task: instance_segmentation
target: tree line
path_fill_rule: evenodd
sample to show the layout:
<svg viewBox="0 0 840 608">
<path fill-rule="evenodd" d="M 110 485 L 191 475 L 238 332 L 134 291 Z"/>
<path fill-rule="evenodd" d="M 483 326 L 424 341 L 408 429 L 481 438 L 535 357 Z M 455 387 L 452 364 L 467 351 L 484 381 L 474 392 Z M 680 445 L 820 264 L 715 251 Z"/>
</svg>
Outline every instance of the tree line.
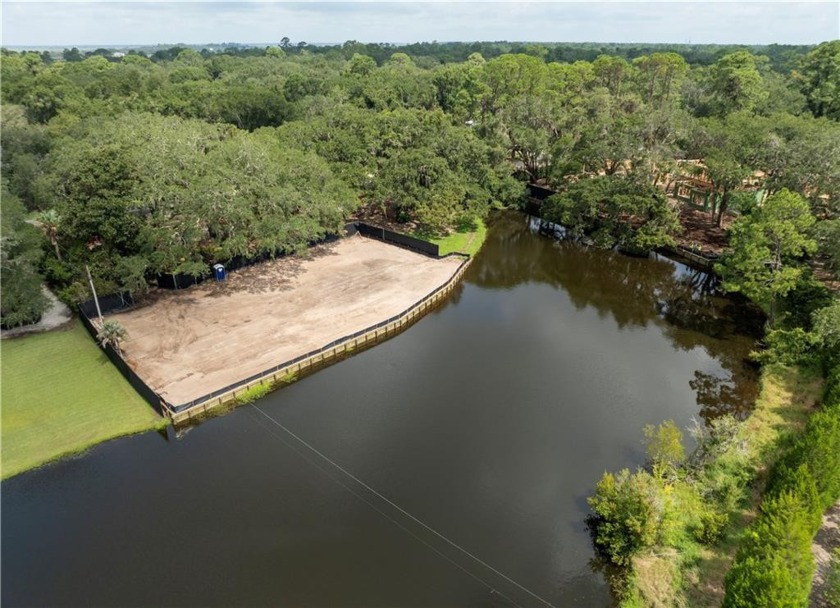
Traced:
<svg viewBox="0 0 840 608">
<path fill-rule="evenodd" d="M 682 158 L 702 158 L 718 193 L 717 219 L 729 209 L 750 210 L 740 185 L 758 170 L 767 194 L 792 191 L 820 221 L 822 242 L 836 245 L 840 163 L 840 103 L 836 97 L 838 41 L 812 48 L 766 47 L 773 57 L 727 47 L 660 47 L 584 45 L 442 44 L 373 47 L 351 41 L 332 48 L 282 42 L 281 46 L 216 53 L 178 47 L 115 57 L 103 49 L 84 56 L 70 49 L 61 60 L 33 52 L 2 52 L 2 176 L 4 197 L 21 201 L 8 211 L 31 222 L 7 221 L 9 235 L 34 223 L 45 236 L 24 254 L 7 246 L 3 260 L 27 259 L 33 282 L 43 275 L 71 302 L 85 295 L 82 267 L 88 263 L 101 290 L 143 291 L 162 273 L 202 274 L 209 263 L 244 256 L 292 252 L 332 231 L 364 204 L 390 218 L 438 234 L 495 206 L 520 204 L 525 194 L 524 181 L 539 181 L 560 191 L 545 211 L 606 246 L 618 245 L 645 250 L 668 242 L 678 228 L 677 211 L 662 193 Z M 568 47 L 594 56 L 551 55 Z"/>
</svg>

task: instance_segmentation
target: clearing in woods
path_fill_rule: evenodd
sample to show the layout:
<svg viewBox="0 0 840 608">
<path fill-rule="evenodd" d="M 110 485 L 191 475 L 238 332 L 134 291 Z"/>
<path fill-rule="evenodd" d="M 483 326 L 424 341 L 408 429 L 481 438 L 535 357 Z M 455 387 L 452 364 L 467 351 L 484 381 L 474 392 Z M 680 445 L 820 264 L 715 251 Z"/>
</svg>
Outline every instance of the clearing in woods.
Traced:
<svg viewBox="0 0 840 608">
<path fill-rule="evenodd" d="M 129 332 L 122 349 L 127 362 L 149 386 L 174 406 L 186 403 L 394 316 L 418 301 L 451 278 L 463 260 L 457 256 L 435 259 L 359 235 L 311 248 L 305 257 L 292 256 L 256 265 L 229 274 L 225 282 L 210 281 L 181 291 L 156 290 L 147 305 L 107 316 L 118 319 Z"/>
</svg>

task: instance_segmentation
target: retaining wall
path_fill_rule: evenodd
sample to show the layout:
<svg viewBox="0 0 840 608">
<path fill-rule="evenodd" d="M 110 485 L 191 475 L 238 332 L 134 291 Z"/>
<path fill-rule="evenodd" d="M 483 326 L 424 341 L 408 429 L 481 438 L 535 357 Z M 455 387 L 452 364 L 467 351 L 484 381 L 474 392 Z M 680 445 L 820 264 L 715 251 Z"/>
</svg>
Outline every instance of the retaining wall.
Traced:
<svg viewBox="0 0 840 608">
<path fill-rule="evenodd" d="M 171 404 L 163 400 L 163 407 L 175 424 L 184 423 L 207 416 L 213 410 L 232 402 L 251 388 L 261 385 L 279 383 L 291 377 L 295 377 L 339 360 L 349 354 L 372 345 L 398 334 L 438 305 L 449 295 L 465 272 L 472 259 L 466 258 L 448 281 L 398 315 L 377 324 L 336 340 L 319 349 L 310 352 L 278 365 L 225 388 L 184 404 Z"/>
</svg>

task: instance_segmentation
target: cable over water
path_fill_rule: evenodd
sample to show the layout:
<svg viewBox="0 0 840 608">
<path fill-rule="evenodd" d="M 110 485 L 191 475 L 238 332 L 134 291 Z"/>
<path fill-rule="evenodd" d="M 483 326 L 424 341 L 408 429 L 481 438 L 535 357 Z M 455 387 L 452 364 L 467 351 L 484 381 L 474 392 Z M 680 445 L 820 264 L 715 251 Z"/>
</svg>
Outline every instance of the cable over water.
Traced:
<svg viewBox="0 0 840 608">
<path fill-rule="evenodd" d="M 459 552 L 540 603 L 550 608 L 555 608 L 550 602 L 506 575 L 422 521 L 380 493 L 314 447 L 252 402 L 251 406 L 265 418 L 321 460 L 383 502 Z M 515 605 L 520 606 L 512 598 L 500 592 L 491 584 L 468 570 L 372 503 L 339 479 L 329 473 L 324 467 L 317 466 L 326 474 L 387 519 L 408 533 L 423 544 L 470 576 L 484 585 L 493 593 L 500 595 Z M 301 452 L 285 441 L 283 442 L 303 456 Z"/>
</svg>

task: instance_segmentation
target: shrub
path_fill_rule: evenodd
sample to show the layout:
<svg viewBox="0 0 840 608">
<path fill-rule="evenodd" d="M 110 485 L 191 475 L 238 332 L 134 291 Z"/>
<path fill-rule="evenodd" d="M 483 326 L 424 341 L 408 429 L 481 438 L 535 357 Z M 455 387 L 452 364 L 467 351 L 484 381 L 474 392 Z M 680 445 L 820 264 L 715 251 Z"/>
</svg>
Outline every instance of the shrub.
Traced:
<svg viewBox="0 0 840 608">
<path fill-rule="evenodd" d="M 837 500 L 840 492 L 840 403 L 838 399 L 840 372 L 835 368 L 829 375 L 824 391 L 822 409 L 811 416 L 803 433 L 777 463 L 771 474 L 761 513 L 749 530 L 726 580 L 725 608 L 787 606 L 807 606 L 814 566 L 810 548 L 812 539 L 819 528 L 823 511 Z"/>
<path fill-rule="evenodd" d="M 822 410 L 813 414 L 809 420 L 805 431 L 797 440 L 792 447 L 781 459 L 771 474 L 767 492 L 771 495 L 796 488 L 800 483 L 805 470 L 815 484 L 818 492 L 819 499 L 815 507 L 820 513 L 834 502 L 840 494 L 840 431 L 840 408 Z"/>
<path fill-rule="evenodd" d="M 673 420 L 668 420 L 655 427 L 651 425 L 646 425 L 644 432 L 648 456 L 652 462 L 655 473 L 659 476 L 668 469 L 673 470 L 685 460 L 685 452 L 682 442 L 682 433 Z"/>
<path fill-rule="evenodd" d="M 749 353 L 752 359 L 763 364 L 781 364 L 787 366 L 799 364 L 807 365 L 816 360 L 818 354 L 815 350 L 816 342 L 816 337 L 800 327 L 792 329 L 777 329 L 769 331 L 765 338 L 766 350 Z"/>
<path fill-rule="evenodd" d="M 802 607 L 807 605 L 814 565 L 810 549 L 813 532 L 811 519 L 807 514 L 807 501 L 791 492 L 786 492 L 763 502 L 761 513 L 747 535 L 726 578 L 726 593 L 723 604 L 723 608 Z"/>
<path fill-rule="evenodd" d="M 695 530 L 695 536 L 698 541 L 706 545 L 714 545 L 721 539 L 726 528 L 729 522 L 728 514 L 715 511 L 707 511 L 701 515 L 701 526 Z"/>
<path fill-rule="evenodd" d="M 823 395 L 823 401 L 824 407 L 831 408 L 840 408 L 840 362 L 827 372 Z"/>
<path fill-rule="evenodd" d="M 695 447 L 689 458 L 689 465 L 698 471 L 719 460 L 724 453 L 743 443 L 740 434 L 741 424 L 732 414 L 726 414 L 712 420 L 706 425 L 702 425 L 695 418 L 689 431 L 695 442 Z"/>
<path fill-rule="evenodd" d="M 665 510 L 662 488 L 655 478 L 645 471 L 640 470 L 632 474 L 625 468 L 617 476 L 606 472 L 597 485 L 595 495 L 587 499 L 595 515 L 589 519 L 596 546 L 615 564 L 626 565 L 635 554 L 656 542 L 661 531 Z"/>
</svg>

